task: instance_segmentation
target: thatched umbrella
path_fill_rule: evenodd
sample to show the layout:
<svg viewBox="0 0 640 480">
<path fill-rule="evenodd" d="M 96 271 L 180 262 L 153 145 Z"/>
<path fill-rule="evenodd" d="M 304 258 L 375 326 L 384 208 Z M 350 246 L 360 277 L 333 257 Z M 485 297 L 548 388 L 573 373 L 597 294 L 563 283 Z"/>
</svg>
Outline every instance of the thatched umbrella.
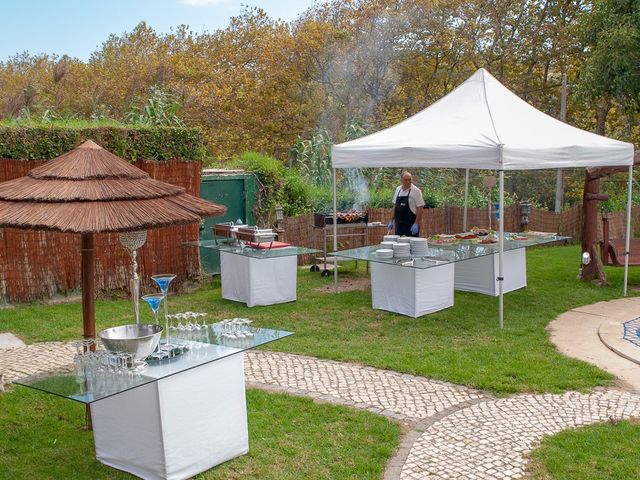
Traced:
<svg viewBox="0 0 640 480">
<path fill-rule="evenodd" d="M 82 292 L 84 337 L 95 337 L 94 296 L 94 233 L 128 232 L 197 222 L 203 217 L 224 215 L 226 208 L 187 194 L 184 188 L 154 180 L 145 172 L 88 140 L 76 148 L 32 170 L 24 177 L 0 183 L 0 227 L 78 233 L 82 235 Z"/>
</svg>

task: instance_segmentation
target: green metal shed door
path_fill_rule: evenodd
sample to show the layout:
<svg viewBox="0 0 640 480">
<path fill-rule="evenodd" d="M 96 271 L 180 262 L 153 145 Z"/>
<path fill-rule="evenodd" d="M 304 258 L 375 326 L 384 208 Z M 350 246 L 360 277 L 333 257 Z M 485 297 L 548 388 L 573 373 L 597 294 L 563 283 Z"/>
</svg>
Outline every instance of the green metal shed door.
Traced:
<svg viewBox="0 0 640 480">
<path fill-rule="evenodd" d="M 216 223 L 235 221 L 240 218 L 243 222 L 252 220 L 245 218 L 246 209 L 245 178 L 240 178 L 226 179 L 218 177 L 202 177 L 200 197 L 215 203 L 224 205 L 228 208 L 225 216 L 221 217 L 206 218 L 204 225 L 204 229 L 200 231 L 199 237 L 201 241 L 213 239 L 212 226 Z M 205 271 L 210 274 L 220 274 L 220 261 L 219 252 L 205 248 L 201 248 L 201 263 Z"/>
</svg>

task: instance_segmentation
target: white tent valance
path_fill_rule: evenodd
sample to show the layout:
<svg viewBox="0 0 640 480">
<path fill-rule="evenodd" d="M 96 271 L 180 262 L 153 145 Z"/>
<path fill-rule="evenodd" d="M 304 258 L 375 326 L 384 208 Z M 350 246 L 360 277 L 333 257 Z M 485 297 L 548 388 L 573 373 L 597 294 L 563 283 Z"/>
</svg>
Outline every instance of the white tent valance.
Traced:
<svg viewBox="0 0 640 480">
<path fill-rule="evenodd" d="M 332 159 L 334 168 L 365 167 L 408 167 L 507 170 L 520 170 L 632 165 L 634 148 L 632 144 L 608 138 L 570 126 L 541 112 L 510 91 L 484 69 L 479 69 L 476 73 L 447 95 L 419 113 L 389 128 L 355 140 L 333 146 Z"/>
</svg>

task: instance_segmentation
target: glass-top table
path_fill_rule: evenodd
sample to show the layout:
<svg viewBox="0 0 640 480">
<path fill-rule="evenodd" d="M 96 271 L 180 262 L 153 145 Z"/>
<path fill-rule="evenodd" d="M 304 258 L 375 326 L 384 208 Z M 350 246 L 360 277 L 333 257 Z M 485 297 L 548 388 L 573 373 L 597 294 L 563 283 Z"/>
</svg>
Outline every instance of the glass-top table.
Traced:
<svg viewBox="0 0 640 480">
<path fill-rule="evenodd" d="M 205 248 L 233 254 L 245 256 L 259 259 L 276 258 L 309 254 L 317 254 L 319 250 L 303 247 L 295 246 L 291 246 L 275 248 L 258 248 L 245 245 L 238 245 L 235 243 L 226 243 L 226 237 L 223 241 L 210 240 L 185 242 L 183 245 Z M 269 244 L 265 242 L 262 247 L 268 247 Z"/>
<path fill-rule="evenodd" d="M 170 359 L 150 363 L 138 372 L 132 369 L 118 372 L 104 370 L 100 367 L 92 368 L 85 374 L 78 374 L 73 371 L 67 372 L 47 372 L 15 380 L 14 383 L 60 396 L 83 403 L 88 404 L 164 378 L 207 364 L 292 335 L 291 332 L 247 326 L 243 327 L 243 332 L 248 332 L 253 335 L 241 338 L 230 336 L 224 325 L 218 323 L 211 325 L 204 329 L 172 333 L 172 343 L 188 346 L 188 350 L 183 354 Z"/>
<path fill-rule="evenodd" d="M 462 261 L 499 253 L 499 243 L 482 244 L 472 240 L 458 240 L 452 243 L 434 243 L 429 240 L 426 255 L 418 257 L 414 256 L 406 257 L 382 258 L 375 253 L 381 245 L 368 246 L 335 252 L 331 254 L 339 257 L 407 267 L 421 269 L 431 268 L 454 262 Z M 529 237 L 525 240 L 514 240 L 512 234 L 506 234 L 504 244 L 504 251 L 507 251 L 551 243 L 570 239 L 571 237 L 554 235 Z"/>
</svg>

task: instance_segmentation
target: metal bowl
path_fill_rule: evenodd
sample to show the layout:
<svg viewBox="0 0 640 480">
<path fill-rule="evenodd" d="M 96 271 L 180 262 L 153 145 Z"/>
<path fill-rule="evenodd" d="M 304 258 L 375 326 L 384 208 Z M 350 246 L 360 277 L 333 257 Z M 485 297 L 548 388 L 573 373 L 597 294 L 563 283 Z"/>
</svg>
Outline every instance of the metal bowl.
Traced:
<svg viewBox="0 0 640 480">
<path fill-rule="evenodd" d="M 100 332 L 99 335 L 106 349 L 113 352 L 133 354 L 135 360 L 143 360 L 151 354 L 156 348 L 162 335 L 163 327 L 156 324 L 132 324 L 109 328 Z"/>
</svg>

